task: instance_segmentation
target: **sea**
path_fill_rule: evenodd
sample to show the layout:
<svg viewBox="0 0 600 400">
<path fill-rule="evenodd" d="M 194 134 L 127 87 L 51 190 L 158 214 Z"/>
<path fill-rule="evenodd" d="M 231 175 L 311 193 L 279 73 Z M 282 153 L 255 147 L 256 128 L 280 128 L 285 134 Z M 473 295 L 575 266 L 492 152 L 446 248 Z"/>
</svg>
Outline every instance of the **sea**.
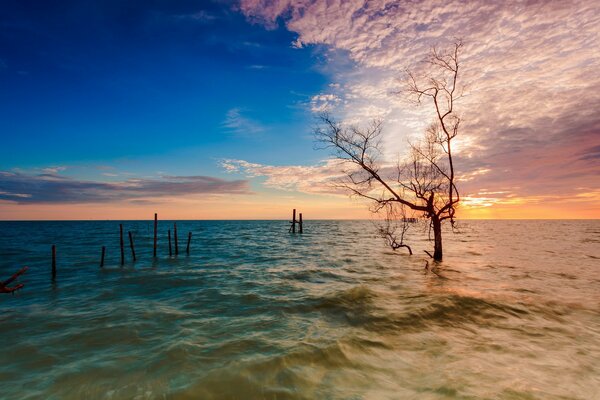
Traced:
<svg viewBox="0 0 600 400">
<path fill-rule="evenodd" d="M 5 279 L 25 265 L 30 268 L 18 281 L 26 286 L 13 295 L 0 293 L 0 399 L 422 399 L 426 400 L 467 399 L 600 399 L 600 220 L 459 220 L 456 232 L 444 231 L 444 261 L 434 264 L 424 250 L 431 250 L 427 227 L 416 223 L 406 237 L 414 253 L 386 248 L 372 221 L 305 220 L 303 233 L 290 233 L 288 221 L 159 221 L 157 257 L 153 258 L 153 221 L 0 222 L 0 279 Z M 175 222 L 178 230 L 178 254 L 169 255 L 168 229 L 173 239 Z M 124 266 L 120 261 L 119 224 L 124 228 Z M 51 246 L 56 245 L 56 279 L 51 274 Z M 132 258 L 128 232 L 134 240 L 136 262 Z M 104 267 L 100 267 L 102 245 L 106 248 Z M 185 251 L 191 231 L 189 254 Z"/>
</svg>

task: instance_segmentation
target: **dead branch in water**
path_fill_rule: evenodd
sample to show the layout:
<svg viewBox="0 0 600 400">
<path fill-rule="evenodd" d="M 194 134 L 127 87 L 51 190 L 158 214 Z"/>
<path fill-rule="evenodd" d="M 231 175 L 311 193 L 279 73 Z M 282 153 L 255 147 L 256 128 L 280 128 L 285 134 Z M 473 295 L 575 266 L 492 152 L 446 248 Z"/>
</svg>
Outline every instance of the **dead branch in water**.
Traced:
<svg viewBox="0 0 600 400">
<path fill-rule="evenodd" d="M 19 284 L 13 287 L 7 287 L 7 285 L 11 283 L 21 275 L 25 273 L 28 269 L 28 267 L 23 267 L 23 268 L 14 274 L 9 278 L 7 280 L 3 281 L 0 282 L 0 293 L 13 293 L 18 290 L 24 287 L 24 284 Z"/>
</svg>

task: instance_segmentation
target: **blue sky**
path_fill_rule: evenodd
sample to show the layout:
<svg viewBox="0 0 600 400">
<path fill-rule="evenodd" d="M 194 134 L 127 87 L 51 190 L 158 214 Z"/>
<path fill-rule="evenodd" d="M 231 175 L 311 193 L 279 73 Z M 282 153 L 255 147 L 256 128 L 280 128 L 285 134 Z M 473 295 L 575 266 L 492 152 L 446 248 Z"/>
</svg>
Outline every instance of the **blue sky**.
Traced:
<svg viewBox="0 0 600 400">
<path fill-rule="evenodd" d="M 310 98 L 329 83 L 318 47 L 293 48 L 291 44 L 296 35 L 283 28 L 274 29 L 250 23 L 228 3 L 188 1 L 58 1 L 2 1 L 0 17 L 0 128 L 4 144 L 0 149 L 0 170 L 68 166 L 64 173 L 87 177 L 98 173 L 96 166 L 116 168 L 138 174 L 225 174 L 218 164 L 220 158 L 251 159 L 266 163 L 309 163 L 319 158 L 314 152 L 311 134 L 312 118 L 308 105 Z"/>
</svg>

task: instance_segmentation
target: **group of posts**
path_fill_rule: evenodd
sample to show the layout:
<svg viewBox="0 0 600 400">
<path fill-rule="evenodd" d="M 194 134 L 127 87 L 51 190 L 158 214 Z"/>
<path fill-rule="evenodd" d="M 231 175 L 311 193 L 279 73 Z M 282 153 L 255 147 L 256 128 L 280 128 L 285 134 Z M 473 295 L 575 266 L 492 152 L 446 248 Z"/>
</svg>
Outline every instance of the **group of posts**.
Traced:
<svg viewBox="0 0 600 400">
<path fill-rule="evenodd" d="M 303 233 L 303 220 L 302 213 L 299 213 L 299 217 L 297 221 L 296 216 L 296 209 L 293 209 L 293 215 L 289 232 L 294 233 Z M 123 232 L 123 224 L 119 224 L 120 234 L 120 265 L 123 266 L 125 262 L 124 237 Z M 153 253 L 153 257 L 157 258 L 157 244 L 158 220 L 157 213 L 154 213 L 154 220 Z M 52 245 L 52 264 L 51 270 L 52 276 L 52 280 L 56 280 L 56 245 Z M 128 231 L 129 243 L 132 255 L 133 262 L 137 261 L 132 231 Z M 174 222 L 173 232 L 174 240 L 175 255 L 179 254 L 177 226 Z M 171 238 L 171 231 L 169 228 L 168 233 L 168 238 L 169 256 L 173 256 L 173 248 Z M 102 245 L 100 267 L 104 267 L 106 251 L 106 247 Z M 188 232 L 188 237 L 186 249 L 186 254 L 190 255 L 190 245 L 192 236 L 192 232 Z M 298 225 L 298 230 L 296 229 L 296 225 Z"/>
<path fill-rule="evenodd" d="M 122 267 L 125 263 L 124 235 L 123 224 L 119 224 L 120 234 L 120 264 Z M 154 219 L 153 255 L 153 257 L 157 257 L 158 229 L 158 218 L 155 212 Z M 53 282 L 56 278 L 57 272 L 56 264 L 56 245 L 52 245 L 51 250 L 52 254 L 51 271 L 51 275 Z M 137 261 L 133 235 L 131 231 L 128 231 L 129 242 L 130 250 L 131 248 L 132 261 Z M 174 239 L 175 255 L 179 255 L 177 224 L 174 222 Z M 104 267 L 106 252 L 106 247 L 102 245 L 100 264 L 100 268 Z M 168 236 L 169 256 L 173 256 L 171 234 L 170 228 L 168 231 Z M 186 249 L 186 254 L 190 255 L 190 247 L 192 235 L 192 232 L 188 232 L 188 237 Z"/>
<path fill-rule="evenodd" d="M 158 218 L 155 212 L 154 219 L 153 253 L 153 257 L 157 257 Z M 123 225 L 120 223 L 120 263 L 122 267 L 125 263 Z M 129 242 L 132 254 L 132 260 L 136 262 L 136 255 L 132 232 L 128 231 Z M 175 255 L 179 254 L 177 226 L 175 221 L 174 226 L 174 233 Z M 168 233 L 168 238 L 169 256 L 173 256 L 171 236 L 171 231 L 169 228 Z M 188 232 L 188 239 L 186 249 L 186 254 L 190 255 L 190 247 L 192 235 L 192 232 Z M 104 267 L 105 246 L 103 246 L 100 267 Z"/>
<path fill-rule="evenodd" d="M 292 221 L 290 221 L 291 225 L 289 232 L 294 233 L 296 233 L 296 223 L 298 226 L 298 233 L 303 233 L 303 220 L 302 213 L 299 213 L 299 218 L 300 219 L 296 220 L 296 209 L 293 209 L 293 214 Z"/>
</svg>

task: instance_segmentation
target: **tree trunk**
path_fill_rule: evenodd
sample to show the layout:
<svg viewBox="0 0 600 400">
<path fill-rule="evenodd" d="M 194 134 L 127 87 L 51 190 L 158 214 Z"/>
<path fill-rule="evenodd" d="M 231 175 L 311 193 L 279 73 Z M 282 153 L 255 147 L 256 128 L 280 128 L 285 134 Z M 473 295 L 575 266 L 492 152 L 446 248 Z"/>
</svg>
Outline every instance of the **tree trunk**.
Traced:
<svg viewBox="0 0 600 400">
<path fill-rule="evenodd" d="M 442 238 L 441 223 L 440 219 L 436 216 L 432 217 L 432 222 L 434 234 L 434 250 L 433 259 L 436 261 L 441 261 L 443 256 L 442 245 Z"/>
</svg>

